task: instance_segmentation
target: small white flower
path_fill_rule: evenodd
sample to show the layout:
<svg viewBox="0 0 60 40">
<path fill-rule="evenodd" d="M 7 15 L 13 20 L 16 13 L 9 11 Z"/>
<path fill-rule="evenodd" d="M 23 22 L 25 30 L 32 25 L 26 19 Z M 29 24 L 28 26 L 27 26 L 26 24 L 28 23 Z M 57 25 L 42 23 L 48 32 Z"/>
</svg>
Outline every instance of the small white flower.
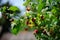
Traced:
<svg viewBox="0 0 60 40">
<path fill-rule="evenodd" d="M 16 23 L 12 22 L 11 27 L 12 30 L 15 24 L 16 26 Z"/>
<path fill-rule="evenodd" d="M 11 14 L 9 15 L 12 17 L 15 15 Z"/>
<path fill-rule="evenodd" d="M 44 10 L 43 8 L 41 12 L 45 12 L 49 9 L 48 8 L 47 6 Z"/>
</svg>

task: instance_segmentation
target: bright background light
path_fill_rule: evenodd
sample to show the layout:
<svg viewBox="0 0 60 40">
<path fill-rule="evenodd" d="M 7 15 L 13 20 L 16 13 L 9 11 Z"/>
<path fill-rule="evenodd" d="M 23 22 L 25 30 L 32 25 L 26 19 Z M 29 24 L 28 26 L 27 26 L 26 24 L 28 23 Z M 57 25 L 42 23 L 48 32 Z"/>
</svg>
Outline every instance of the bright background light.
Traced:
<svg viewBox="0 0 60 40">
<path fill-rule="evenodd" d="M 0 5 L 4 4 L 9 1 L 10 4 L 14 6 L 17 6 L 21 11 L 21 13 L 19 14 L 24 15 L 25 10 L 25 6 L 23 6 L 23 3 L 26 1 L 22 0 L 2 0 L 0 4 Z"/>
</svg>

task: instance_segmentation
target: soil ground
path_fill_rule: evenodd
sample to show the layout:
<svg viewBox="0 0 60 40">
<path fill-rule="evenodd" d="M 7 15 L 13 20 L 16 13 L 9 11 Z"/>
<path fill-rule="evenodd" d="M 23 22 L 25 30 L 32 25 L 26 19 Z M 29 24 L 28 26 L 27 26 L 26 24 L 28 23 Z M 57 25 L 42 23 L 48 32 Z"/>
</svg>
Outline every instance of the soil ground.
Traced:
<svg viewBox="0 0 60 40">
<path fill-rule="evenodd" d="M 33 32 L 25 31 L 21 31 L 23 32 L 18 33 L 18 35 L 14 35 L 10 33 L 8 33 L 4 34 L 1 40 L 36 40 L 34 34 L 33 36 Z"/>
</svg>

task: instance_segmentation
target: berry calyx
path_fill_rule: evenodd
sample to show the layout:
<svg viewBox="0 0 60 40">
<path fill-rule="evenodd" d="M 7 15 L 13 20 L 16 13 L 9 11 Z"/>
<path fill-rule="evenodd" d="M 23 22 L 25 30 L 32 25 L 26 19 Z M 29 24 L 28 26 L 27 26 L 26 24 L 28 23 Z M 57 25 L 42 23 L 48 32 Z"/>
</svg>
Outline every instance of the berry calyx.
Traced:
<svg viewBox="0 0 60 40">
<path fill-rule="evenodd" d="M 25 31 L 28 31 L 28 28 L 25 28 Z"/>
<path fill-rule="evenodd" d="M 28 25 L 29 24 L 29 20 L 25 23 Z"/>
<path fill-rule="evenodd" d="M 15 20 L 13 19 L 8 20 L 11 22 L 12 22 Z"/>
<path fill-rule="evenodd" d="M 32 18 L 32 21 L 35 22 L 36 18 Z"/>
<path fill-rule="evenodd" d="M 42 14 L 41 19 L 44 20 L 44 16 Z"/>
<path fill-rule="evenodd" d="M 45 30 L 44 29 L 43 34 L 47 34 Z"/>
<path fill-rule="evenodd" d="M 35 29 L 33 33 L 35 34 L 39 33 L 38 32 L 37 28 L 36 31 Z"/>
<path fill-rule="evenodd" d="M 30 11 L 30 7 L 27 7 L 26 10 L 29 11 Z"/>
</svg>

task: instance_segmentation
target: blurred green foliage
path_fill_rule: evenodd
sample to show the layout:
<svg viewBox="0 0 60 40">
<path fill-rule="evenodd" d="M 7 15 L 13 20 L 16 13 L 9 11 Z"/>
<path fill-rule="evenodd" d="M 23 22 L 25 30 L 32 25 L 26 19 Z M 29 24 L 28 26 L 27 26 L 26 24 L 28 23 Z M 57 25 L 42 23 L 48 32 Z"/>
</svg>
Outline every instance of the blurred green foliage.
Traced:
<svg viewBox="0 0 60 40">
<path fill-rule="evenodd" d="M 22 5 L 26 6 L 26 14 L 20 17 L 18 18 L 20 19 L 13 19 L 15 20 L 11 23 L 12 25 L 12 26 L 11 30 L 12 28 L 11 32 L 14 34 L 17 34 L 20 30 L 24 30 L 31 29 L 29 30 L 34 30 L 34 34 L 37 39 L 38 40 L 60 40 L 60 1 L 58 0 L 26 0 L 26 2 Z M 16 8 L 18 7 L 13 6 L 9 7 L 9 10 L 13 12 L 11 13 L 16 13 L 16 11 L 20 9 Z M 2 12 L 4 11 L 4 13 L 6 9 L 4 5 L 3 9 L 4 9 Z M 27 28 L 27 29 L 26 29 L 26 28 Z"/>
</svg>

